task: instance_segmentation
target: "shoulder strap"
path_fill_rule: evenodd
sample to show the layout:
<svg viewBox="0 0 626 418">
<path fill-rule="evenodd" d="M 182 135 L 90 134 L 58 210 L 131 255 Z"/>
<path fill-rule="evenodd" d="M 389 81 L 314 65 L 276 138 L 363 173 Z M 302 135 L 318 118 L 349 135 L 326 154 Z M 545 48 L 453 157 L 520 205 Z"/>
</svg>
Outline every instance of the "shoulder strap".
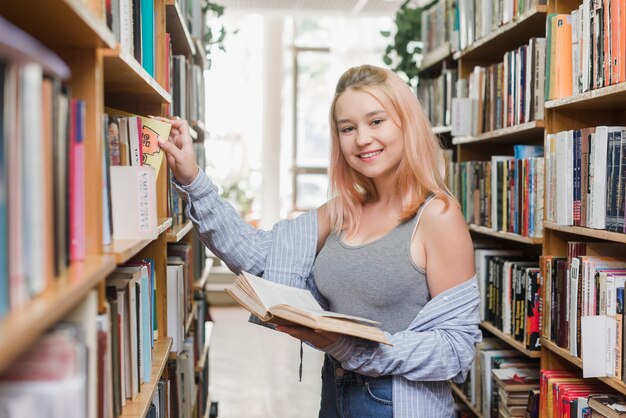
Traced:
<svg viewBox="0 0 626 418">
<path fill-rule="evenodd" d="M 411 241 L 413 239 L 420 221 L 423 211 L 429 202 L 430 203 L 435 197 L 435 193 L 434 195 L 431 191 L 428 195 L 424 201 L 419 207 L 415 216 L 416 219 L 412 235 L 411 236 Z"/>
</svg>

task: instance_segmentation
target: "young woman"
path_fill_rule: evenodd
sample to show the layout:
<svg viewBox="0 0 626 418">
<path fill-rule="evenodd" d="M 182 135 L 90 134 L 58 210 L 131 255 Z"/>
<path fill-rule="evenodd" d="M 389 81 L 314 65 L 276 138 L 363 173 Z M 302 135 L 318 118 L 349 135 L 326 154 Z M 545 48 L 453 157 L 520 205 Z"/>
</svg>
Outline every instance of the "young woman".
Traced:
<svg viewBox="0 0 626 418">
<path fill-rule="evenodd" d="M 477 282 L 474 275 L 473 248 L 465 222 L 458 205 L 447 190 L 444 181 L 445 162 L 440 146 L 413 92 L 399 77 L 390 71 L 371 66 L 350 68 L 339 80 L 331 107 L 330 122 L 332 140 L 330 174 L 332 199 L 324 205 L 293 220 L 278 222 L 271 231 L 256 231 L 242 221 L 231 207 L 217 196 L 216 187 L 197 168 L 186 121 L 175 120 L 168 141 L 161 142 L 180 192 L 189 204 L 187 211 L 204 243 L 234 271 L 245 270 L 270 280 L 311 290 L 323 306 L 334 311 L 377 320 L 388 334 L 391 346 L 301 327 L 278 327 L 282 331 L 311 344 L 327 353 L 322 375 L 323 382 L 320 417 L 452 417 L 453 401 L 448 381 L 463 382 L 474 358 L 476 342 L 480 341 Z"/>
</svg>

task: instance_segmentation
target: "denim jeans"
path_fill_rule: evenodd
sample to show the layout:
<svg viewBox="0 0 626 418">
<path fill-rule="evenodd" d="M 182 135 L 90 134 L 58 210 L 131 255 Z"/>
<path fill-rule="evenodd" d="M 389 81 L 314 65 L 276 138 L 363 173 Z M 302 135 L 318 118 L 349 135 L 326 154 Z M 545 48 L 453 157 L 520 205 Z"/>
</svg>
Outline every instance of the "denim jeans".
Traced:
<svg viewBox="0 0 626 418">
<path fill-rule="evenodd" d="M 371 377 L 362 375 L 342 369 L 340 364 L 327 354 L 322 370 L 322 392 L 319 418 L 392 418 L 393 414 L 392 391 L 392 376 Z"/>
</svg>

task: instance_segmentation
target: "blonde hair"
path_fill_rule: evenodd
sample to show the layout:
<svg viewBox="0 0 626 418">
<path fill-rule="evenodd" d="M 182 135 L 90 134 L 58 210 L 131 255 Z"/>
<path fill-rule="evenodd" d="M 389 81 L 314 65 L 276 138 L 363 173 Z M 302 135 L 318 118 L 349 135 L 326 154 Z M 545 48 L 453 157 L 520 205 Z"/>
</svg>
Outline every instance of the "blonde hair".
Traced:
<svg viewBox="0 0 626 418">
<path fill-rule="evenodd" d="M 394 197 L 400 201 L 401 220 L 405 221 L 413 216 L 430 191 L 445 202 L 446 207 L 453 199 L 445 184 L 445 158 L 438 138 L 433 134 L 431 126 L 411 88 L 397 75 L 391 71 L 373 66 L 364 65 L 348 69 L 339 79 L 330 109 L 331 157 L 329 172 L 330 182 L 330 200 L 328 208 L 332 229 L 336 232 L 344 230 L 350 235 L 358 231 L 363 205 L 379 198 L 373 181 L 350 167 L 341 150 L 339 143 L 339 133 L 335 113 L 337 101 L 343 93 L 350 90 L 368 93 L 381 104 L 393 123 L 402 130 L 404 140 L 403 157 L 397 168 L 393 184 L 395 184 Z"/>
</svg>

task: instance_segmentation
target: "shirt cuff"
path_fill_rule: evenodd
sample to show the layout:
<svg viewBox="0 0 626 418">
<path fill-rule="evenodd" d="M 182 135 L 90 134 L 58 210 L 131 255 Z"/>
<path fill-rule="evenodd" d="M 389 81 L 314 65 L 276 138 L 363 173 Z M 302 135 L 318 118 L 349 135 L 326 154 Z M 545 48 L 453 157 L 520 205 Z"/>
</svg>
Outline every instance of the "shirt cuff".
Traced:
<svg viewBox="0 0 626 418">
<path fill-rule="evenodd" d="M 356 345 L 355 338 L 350 337 L 342 335 L 336 342 L 330 345 L 323 350 L 324 351 L 340 362 L 344 362 L 350 359 L 354 352 Z"/>
<path fill-rule="evenodd" d="M 196 177 L 190 184 L 186 185 L 182 185 L 172 176 L 171 182 L 176 188 L 185 198 L 194 200 L 207 195 L 212 191 L 216 191 L 217 188 L 203 171 L 204 170 L 199 169 Z"/>
</svg>

